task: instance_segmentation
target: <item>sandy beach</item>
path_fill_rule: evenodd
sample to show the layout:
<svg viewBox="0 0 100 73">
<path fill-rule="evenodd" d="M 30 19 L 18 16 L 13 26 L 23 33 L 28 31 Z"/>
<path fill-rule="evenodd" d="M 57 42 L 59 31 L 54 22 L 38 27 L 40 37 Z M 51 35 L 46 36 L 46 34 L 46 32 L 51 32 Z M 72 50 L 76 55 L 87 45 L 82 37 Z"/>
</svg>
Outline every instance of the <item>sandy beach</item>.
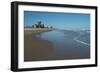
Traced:
<svg viewBox="0 0 100 73">
<path fill-rule="evenodd" d="M 38 61 L 43 61 L 60 60 L 66 60 L 85 59 L 89 59 L 91 56 L 91 40 L 90 35 L 91 37 L 90 31 L 91 33 L 90 26 L 90 14 L 76 13 L 53 12 L 49 12 L 31 11 L 26 11 L 28 10 L 24 11 L 24 60 L 25 62 Z"/>
<path fill-rule="evenodd" d="M 34 61 L 47 59 L 53 52 L 53 44 L 50 42 L 46 40 L 38 39 L 40 38 L 35 37 L 35 35 L 45 32 L 52 31 L 50 30 L 40 30 L 42 31 L 38 30 L 34 30 L 36 31 L 30 30 L 24 30 L 24 61 Z"/>
</svg>

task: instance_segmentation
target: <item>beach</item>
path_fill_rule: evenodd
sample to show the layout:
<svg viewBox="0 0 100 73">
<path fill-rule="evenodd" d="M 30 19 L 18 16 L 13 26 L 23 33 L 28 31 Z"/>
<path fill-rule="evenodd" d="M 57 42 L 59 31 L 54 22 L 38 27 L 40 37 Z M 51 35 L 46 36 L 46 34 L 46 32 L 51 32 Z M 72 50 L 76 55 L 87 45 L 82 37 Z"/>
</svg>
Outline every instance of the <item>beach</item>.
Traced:
<svg viewBox="0 0 100 73">
<path fill-rule="evenodd" d="M 53 44 L 50 42 L 46 40 L 38 39 L 40 38 L 35 37 L 35 35 L 42 34 L 40 33 L 51 31 L 51 30 L 46 29 L 42 29 L 41 32 L 38 28 L 38 30 L 29 29 L 31 30 L 27 29 L 25 30 L 24 31 L 24 61 L 32 61 L 43 60 L 47 58 L 48 58 L 49 55 L 52 54 L 53 50 Z"/>
<path fill-rule="evenodd" d="M 81 36 L 81 39 L 80 40 L 79 35 L 80 32 L 66 31 L 62 31 L 47 29 L 25 29 L 24 32 L 24 60 L 25 62 L 32 61 L 41 61 L 54 60 L 58 60 L 71 59 L 69 60 L 74 59 L 85 59 L 90 58 L 90 46 L 88 42 L 88 46 L 84 41 L 82 38 L 86 38 Z M 80 33 L 85 33 L 87 32 L 83 32 L 83 31 Z M 87 34 L 83 36 L 89 35 Z M 77 38 L 77 39 L 75 38 L 76 36 Z M 88 39 L 87 37 L 86 40 Z M 78 38 L 77 36 L 78 34 Z"/>
</svg>

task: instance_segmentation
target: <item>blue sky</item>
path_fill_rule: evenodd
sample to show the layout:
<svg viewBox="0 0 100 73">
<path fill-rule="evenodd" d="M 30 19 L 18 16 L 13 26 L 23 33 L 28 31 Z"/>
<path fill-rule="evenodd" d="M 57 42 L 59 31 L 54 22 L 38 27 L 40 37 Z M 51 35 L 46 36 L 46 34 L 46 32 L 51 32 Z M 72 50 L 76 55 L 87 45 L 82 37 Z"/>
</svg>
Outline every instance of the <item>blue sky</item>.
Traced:
<svg viewBox="0 0 100 73">
<path fill-rule="evenodd" d="M 82 14 L 78 13 L 68 13 L 54 12 L 46 12 L 32 11 L 24 11 L 24 25 L 26 26 L 30 26 L 36 24 L 38 21 L 42 21 L 42 23 L 48 26 L 53 26 L 54 28 L 63 29 L 73 29 L 71 30 L 76 29 L 89 29 L 90 25 L 90 14 L 84 14 L 80 13 Z"/>
</svg>

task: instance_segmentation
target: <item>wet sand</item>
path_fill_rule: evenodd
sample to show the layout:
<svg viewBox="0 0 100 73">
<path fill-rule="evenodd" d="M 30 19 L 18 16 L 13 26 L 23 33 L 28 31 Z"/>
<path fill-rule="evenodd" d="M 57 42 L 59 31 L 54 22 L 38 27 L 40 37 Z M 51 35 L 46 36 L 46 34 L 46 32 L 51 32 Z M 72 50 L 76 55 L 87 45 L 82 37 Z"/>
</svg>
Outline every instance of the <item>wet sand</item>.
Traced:
<svg viewBox="0 0 100 73">
<path fill-rule="evenodd" d="M 46 40 L 38 39 L 40 38 L 35 37 L 36 34 L 40 34 L 41 33 L 50 31 L 50 30 L 36 31 L 28 30 L 24 30 L 24 61 L 37 61 L 47 59 L 53 52 L 53 44 L 50 42 Z"/>
</svg>

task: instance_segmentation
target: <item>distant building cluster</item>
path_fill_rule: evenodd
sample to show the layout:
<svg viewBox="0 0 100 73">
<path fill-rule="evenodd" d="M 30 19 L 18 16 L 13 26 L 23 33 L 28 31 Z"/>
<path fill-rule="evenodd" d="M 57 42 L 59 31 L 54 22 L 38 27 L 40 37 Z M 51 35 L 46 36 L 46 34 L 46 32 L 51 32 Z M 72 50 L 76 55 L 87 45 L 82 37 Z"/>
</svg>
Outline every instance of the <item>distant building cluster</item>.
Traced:
<svg viewBox="0 0 100 73">
<path fill-rule="evenodd" d="M 49 27 L 44 25 L 44 23 L 43 25 L 41 21 L 38 21 L 37 24 L 33 24 L 32 26 L 25 26 L 25 28 L 52 28 L 54 27 L 50 26 Z"/>
<path fill-rule="evenodd" d="M 37 24 L 32 25 L 32 28 L 54 28 L 51 26 L 49 27 L 44 25 L 44 23 L 43 25 L 41 21 L 38 21 Z"/>
</svg>

